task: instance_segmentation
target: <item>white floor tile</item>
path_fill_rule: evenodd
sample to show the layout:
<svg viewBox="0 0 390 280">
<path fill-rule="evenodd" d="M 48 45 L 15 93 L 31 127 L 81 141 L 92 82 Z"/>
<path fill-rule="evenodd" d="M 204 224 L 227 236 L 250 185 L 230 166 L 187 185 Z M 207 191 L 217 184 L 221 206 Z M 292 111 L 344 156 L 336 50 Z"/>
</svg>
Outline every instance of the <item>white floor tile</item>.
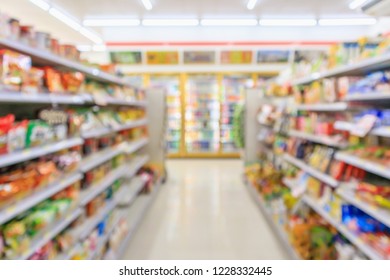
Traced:
<svg viewBox="0 0 390 280">
<path fill-rule="evenodd" d="M 242 181 L 242 162 L 238 160 L 172 160 L 167 163 L 169 177 L 129 246 L 125 259 L 284 259 L 288 257 L 259 211 L 252 201 Z"/>
</svg>

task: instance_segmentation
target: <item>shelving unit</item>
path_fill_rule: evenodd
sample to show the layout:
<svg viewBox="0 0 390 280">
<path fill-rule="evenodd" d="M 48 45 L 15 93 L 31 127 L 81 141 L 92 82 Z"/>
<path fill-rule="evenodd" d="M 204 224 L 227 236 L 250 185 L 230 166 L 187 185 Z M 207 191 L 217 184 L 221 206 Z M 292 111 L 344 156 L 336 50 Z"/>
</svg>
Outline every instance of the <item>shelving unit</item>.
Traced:
<svg viewBox="0 0 390 280">
<path fill-rule="evenodd" d="M 48 229 L 47 229 L 46 233 L 41 236 L 36 237 L 32 242 L 32 244 L 27 251 L 15 259 L 20 260 L 26 260 L 38 250 L 41 248 L 56 236 L 67 227 L 76 219 L 83 213 L 80 209 L 77 209 L 73 211 L 68 215 L 56 223 Z"/>
<path fill-rule="evenodd" d="M 390 64 L 390 54 L 385 54 L 380 56 L 363 60 L 359 62 L 350 65 L 340 66 L 322 73 L 315 73 L 308 77 L 296 80 L 292 84 L 295 86 L 309 84 L 315 81 L 320 80 L 325 78 L 347 76 L 362 76 L 368 73 L 375 71 L 384 69 L 389 68 Z"/>
<path fill-rule="evenodd" d="M 82 179 L 82 175 L 77 172 L 73 172 L 73 173 L 66 175 L 51 183 L 47 186 L 12 204 L 0 209 L 0 225 L 6 222 L 22 213 L 43 201 L 49 198 L 67 187 L 72 184 Z"/>
<path fill-rule="evenodd" d="M 135 202 L 131 207 L 127 215 L 127 220 L 130 226 L 127 235 L 122 242 L 121 246 L 119 246 L 119 251 L 115 254 L 117 259 L 123 259 L 124 255 L 129 244 L 139 226 L 139 225 L 146 213 L 148 209 L 153 202 L 157 195 L 161 187 L 161 181 L 159 180 L 155 185 L 154 189 L 152 194 L 146 196 L 144 195 L 138 196 Z"/>
<path fill-rule="evenodd" d="M 288 133 L 289 136 L 304 139 L 317 143 L 333 147 L 343 149 L 347 147 L 347 143 L 339 143 L 334 139 L 330 137 L 321 135 L 316 135 L 298 131 L 294 130 L 290 130 Z"/>
<path fill-rule="evenodd" d="M 389 227 L 390 227 L 390 211 L 385 210 L 367 203 L 360 199 L 356 197 L 355 193 L 346 187 L 340 186 L 342 187 L 337 190 L 338 195 L 342 198 L 347 202 L 355 206 L 368 214 L 384 224 Z"/>
<path fill-rule="evenodd" d="M 319 203 L 315 202 L 314 200 L 307 196 L 303 196 L 303 201 L 335 228 L 344 236 L 354 245 L 369 258 L 373 260 L 381 260 L 382 258 L 372 247 L 366 244 L 358 237 L 343 225 L 337 221 L 327 213 L 324 209 L 319 206 Z"/>
<path fill-rule="evenodd" d="M 281 242 L 291 258 L 295 260 L 299 260 L 300 258 L 297 254 L 294 249 L 291 245 L 288 238 L 287 234 L 283 229 L 281 225 L 279 225 L 273 220 L 271 211 L 266 207 L 264 202 L 260 196 L 254 188 L 249 182 L 246 182 L 245 186 L 246 185 L 249 192 L 252 198 L 263 214 L 267 221 L 269 225 L 272 229 L 278 238 Z"/>
<path fill-rule="evenodd" d="M 80 199 L 74 202 L 74 208 L 66 215 L 39 233 L 32 241 L 28 249 L 15 259 L 28 259 L 61 233 L 68 229 L 72 223 L 84 214 L 86 204 L 112 186 L 118 179 L 131 180 L 129 185 L 123 185 L 113 198 L 107 200 L 105 206 L 93 216 L 86 219 L 83 223 L 70 231 L 76 242 L 70 246 L 68 250 L 57 256 L 58 260 L 71 259 L 79 252 L 86 249 L 82 244 L 96 228 L 112 212 L 117 218 L 116 211 L 123 211 L 123 206 L 127 207 L 124 213 L 126 217 L 132 208 L 132 204 L 136 199 L 146 183 L 143 179 L 135 176 L 142 167 L 150 161 L 164 167 L 164 150 L 152 137 L 162 140 L 162 134 L 157 134 L 164 125 L 160 115 L 158 120 L 153 119 L 154 115 L 146 114 L 145 118 L 136 120 L 113 127 L 107 127 L 81 132 L 81 136 L 60 141 L 7 154 L 0 155 L 0 167 L 6 167 L 36 159 L 68 149 L 84 145 L 84 139 L 97 138 L 151 125 L 150 121 L 153 120 L 153 130 L 147 129 L 150 131 L 149 135 L 112 147 L 108 147 L 82 159 L 75 171 L 61 176 L 53 181 L 18 200 L 0 208 L 0 226 L 13 220 L 14 218 L 45 201 L 72 185 L 81 181 L 86 173 L 122 154 L 134 154 L 131 161 L 117 167 L 88 189 L 81 191 Z M 104 107 L 108 106 L 129 107 L 135 107 L 156 113 L 156 110 L 152 106 L 155 96 L 149 88 L 146 92 L 146 100 L 121 99 L 109 96 L 95 96 L 89 93 L 67 94 L 57 94 L 42 92 L 34 94 L 0 91 L 0 103 L 4 108 L 3 112 L 9 112 L 10 105 L 17 105 L 17 113 L 25 108 L 21 106 L 36 108 L 51 105 L 54 109 L 60 104 L 62 109 L 71 106 L 93 106 Z M 87 66 L 20 43 L 5 39 L 0 39 L 0 46 L 30 56 L 34 66 L 49 66 L 69 71 L 77 71 L 84 74 L 91 80 L 135 89 L 127 80 L 104 72 L 96 68 Z M 119 222 L 119 217 L 113 223 L 111 228 L 99 239 L 99 243 L 95 251 L 90 253 L 89 258 L 94 259 L 98 258 L 101 250 L 106 246 L 112 233 Z M 142 221 L 141 215 L 133 229 Z M 149 201 L 149 195 L 142 195 Z"/>
<path fill-rule="evenodd" d="M 376 174 L 385 178 L 390 179 L 390 170 L 386 166 L 372 162 L 368 160 L 363 159 L 353 155 L 347 152 L 337 152 L 335 156 L 336 160 L 342 161 L 354 166 L 358 167 L 374 174 Z"/>
<path fill-rule="evenodd" d="M 332 187 L 336 188 L 339 186 L 339 182 L 330 176 L 315 169 L 307 164 L 301 160 L 295 158 L 290 155 L 286 154 L 285 153 L 283 157 L 285 161 L 290 163 L 294 165 L 319 180 L 323 182 Z"/>
<path fill-rule="evenodd" d="M 66 149 L 81 145 L 83 144 L 83 140 L 79 138 L 69 139 L 65 140 L 55 143 L 48 144 L 40 147 L 36 147 L 8 154 L 2 155 L 0 157 L 0 167 L 4 167 L 23 162 L 53 153 Z"/>
<path fill-rule="evenodd" d="M 90 78 L 97 81 L 119 85 L 123 86 L 132 87 L 132 85 L 127 82 L 123 79 L 116 76 L 102 71 L 96 68 L 86 66 L 78 62 L 72 61 L 42 50 L 36 49 L 18 42 L 7 39 L 0 39 L 0 45 L 1 47 L 16 51 L 23 54 L 30 56 L 35 64 L 45 66 L 51 66 L 64 68 L 68 70 L 81 72 Z"/>
<path fill-rule="evenodd" d="M 338 102 L 336 103 L 332 103 L 312 104 L 302 104 L 296 105 L 296 109 L 298 110 L 305 111 L 309 111 L 328 112 L 336 112 L 343 111 L 348 109 L 348 103 L 344 102 Z"/>
</svg>

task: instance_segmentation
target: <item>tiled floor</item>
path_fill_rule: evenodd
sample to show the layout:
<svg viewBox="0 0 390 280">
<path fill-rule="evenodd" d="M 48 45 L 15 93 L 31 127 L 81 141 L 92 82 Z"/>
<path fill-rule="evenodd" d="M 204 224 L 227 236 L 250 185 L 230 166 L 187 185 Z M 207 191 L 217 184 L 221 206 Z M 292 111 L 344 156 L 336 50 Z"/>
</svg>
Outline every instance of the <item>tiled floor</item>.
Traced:
<svg viewBox="0 0 390 280">
<path fill-rule="evenodd" d="M 163 187 L 154 203 L 129 246 L 125 259 L 250 259 L 284 259 L 288 257 L 259 211 L 252 201 L 241 180 L 242 164 L 240 160 L 177 160 L 168 162 L 169 180 Z"/>
</svg>

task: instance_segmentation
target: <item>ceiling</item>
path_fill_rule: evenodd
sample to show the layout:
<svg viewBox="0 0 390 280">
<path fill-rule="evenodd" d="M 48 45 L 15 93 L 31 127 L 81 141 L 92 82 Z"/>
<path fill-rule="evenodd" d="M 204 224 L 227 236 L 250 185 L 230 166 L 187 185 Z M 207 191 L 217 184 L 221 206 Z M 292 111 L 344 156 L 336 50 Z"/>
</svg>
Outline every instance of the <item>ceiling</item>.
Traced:
<svg viewBox="0 0 390 280">
<path fill-rule="evenodd" d="M 297 17 L 350 17 L 359 16 L 358 12 L 349 9 L 348 4 L 353 0 L 259 0 L 253 11 L 246 8 L 247 0 L 151 0 L 153 4 L 153 10 L 147 11 L 140 0 L 45 0 L 51 4 L 58 6 L 81 22 L 85 18 L 117 17 L 136 18 L 142 19 L 147 18 L 240 18 L 273 18 L 280 17 L 284 18 Z M 13 16 L 22 19 L 23 24 L 30 24 L 36 26 L 40 30 L 49 32 L 66 42 L 82 44 L 90 44 L 89 40 L 51 16 L 27 0 L 6 0 L 1 3 L 0 10 L 8 13 Z M 145 36 L 134 38 L 136 40 L 153 39 L 153 34 L 147 32 L 145 27 L 131 27 L 127 28 L 95 28 L 106 40 L 115 41 L 131 40 L 131 32 L 137 33 Z M 209 32 L 211 37 L 214 30 L 200 27 L 193 30 L 192 37 L 196 39 L 198 34 Z M 162 32 L 158 30 L 153 33 L 158 35 Z M 164 32 L 169 40 L 169 32 Z M 181 33 L 177 33 L 175 38 L 179 37 Z M 237 30 L 237 35 L 241 32 Z M 303 37 L 305 32 L 301 32 Z M 258 38 L 261 39 L 261 33 Z M 305 38 L 296 38 L 300 40 Z M 227 38 L 233 40 L 235 38 Z"/>
<path fill-rule="evenodd" d="M 154 8 L 150 11 L 146 11 L 142 4 L 141 0 L 52 0 L 53 3 L 58 4 L 79 17 L 97 17 L 118 16 L 141 17 L 145 18 L 162 17 L 231 17 L 229 16 L 242 17 L 277 16 L 321 16 L 354 15 L 357 13 L 348 8 L 348 3 L 352 0 L 287 0 L 259 0 L 255 8 L 251 11 L 246 8 L 247 0 L 151 0 Z"/>
</svg>

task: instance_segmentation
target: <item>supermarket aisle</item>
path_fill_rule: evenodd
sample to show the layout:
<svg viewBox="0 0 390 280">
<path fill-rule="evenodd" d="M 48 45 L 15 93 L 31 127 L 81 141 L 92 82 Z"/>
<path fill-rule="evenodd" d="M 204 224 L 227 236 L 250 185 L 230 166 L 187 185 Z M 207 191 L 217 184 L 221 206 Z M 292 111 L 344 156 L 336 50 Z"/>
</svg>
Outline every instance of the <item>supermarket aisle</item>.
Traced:
<svg viewBox="0 0 390 280">
<path fill-rule="evenodd" d="M 242 163 L 238 160 L 176 160 L 168 162 L 169 180 L 163 188 L 129 246 L 125 259 L 286 259 L 287 255 L 279 244 L 259 211 L 252 201 L 240 178 Z"/>
</svg>

